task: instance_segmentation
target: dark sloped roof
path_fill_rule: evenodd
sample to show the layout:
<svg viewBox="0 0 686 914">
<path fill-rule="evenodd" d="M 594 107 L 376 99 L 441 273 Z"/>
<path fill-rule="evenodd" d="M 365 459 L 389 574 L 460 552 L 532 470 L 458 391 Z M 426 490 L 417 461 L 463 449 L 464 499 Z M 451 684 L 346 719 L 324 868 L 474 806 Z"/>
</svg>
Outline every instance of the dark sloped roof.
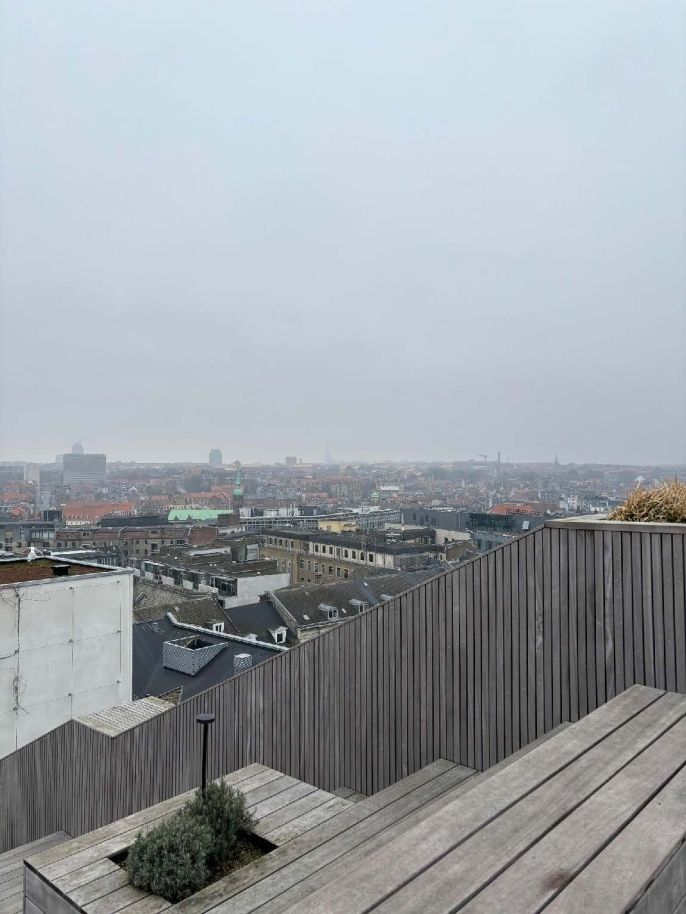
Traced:
<svg viewBox="0 0 686 914">
<path fill-rule="evenodd" d="M 434 577 L 442 571 L 439 567 L 412 572 L 398 572 L 391 574 L 364 576 L 354 576 L 340 582 L 325 584 L 304 584 L 288 587 L 275 592 L 275 596 L 295 619 L 299 626 L 305 626 L 321 622 L 319 605 L 323 603 L 338 608 L 341 620 L 356 614 L 355 608 L 350 604 L 350 600 L 358 600 L 368 603 L 370 607 L 383 601 L 382 595 L 395 596 L 430 578 Z"/>
<path fill-rule="evenodd" d="M 226 612 L 219 604 L 214 596 L 207 596 L 202 599 L 180 602 L 171 606 L 167 607 L 167 611 L 172 613 L 178 622 L 205 627 L 216 621 L 225 622 L 225 630 L 228 630 Z"/>
<path fill-rule="evenodd" d="M 262 647 L 215 636 L 209 631 L 203 633 L 202 637 L 205 642 L 225 644 L 225 648 L 194 676 L 165 668 L 162 661 L 163 642 L 185 637 L 192 634 L 192 630 L 175 626 L 168 618 L 133 625 L 133 697 L 139 698 L 151 695 L 160 696 L 178 688 L 182 689 L 181 702 L 234 676 L 233 659 L 236 654 L 249 653 L 252 657 L 252 663 L 256 665 L 274 657 L 274 652 Z"/>
<path fill-rule="evenodd" d="M 237 634 L 215 596 L 211 594 L 191 594 L 178 588 L 168 586 L 137 581 L 134 590 L 133 622 L 138 623 L 163 619 L 169 611 L 173 614 L 178 622 L 206 627 L 215 621 L 223 621 L 227 632 Z"/>
<path fill-rule="evenodd" d="M 277 611 L 268 601 L 262 600 L 257 603 L 230 608 L 224 611 L 238 634 L 245 637 L 251 634 L 255 634 L 258 640 L 270 643 L 274 640 L 270 630 L 287 626 Z"/>
<path fill-rule="evenodd" d="M 150 581 L 134 575 L 134 585 L 133 589 L 134 597 L 134 621 L 143 621 L 146 614 L 151 618 L 160 618 L 154 615 L 155 607 L 165 607 L 177 602 L 182 598 L 185 601 L 202 599 L 203 595 L 190 592 L 181 594 L 180 589 L 167 585 Z M 137 613 L 141 613 L 141 619 L 136 618 Z"/>
</svg>

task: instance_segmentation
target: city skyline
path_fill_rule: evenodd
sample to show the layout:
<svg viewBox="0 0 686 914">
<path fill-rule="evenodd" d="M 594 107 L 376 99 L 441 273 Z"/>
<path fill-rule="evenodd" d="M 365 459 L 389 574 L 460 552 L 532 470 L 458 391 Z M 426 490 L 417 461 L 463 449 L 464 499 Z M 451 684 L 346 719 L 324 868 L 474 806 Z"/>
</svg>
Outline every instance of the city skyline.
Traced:
<svg viewBox="0 0 686 914">
<path fill-rule="evenodd" d="M 469 463 L 491 465 L 499 463 L 504 466 L 532 464 L 570 466 L 617 466 L 686 467 L 686 460 L 638 461 L 594 459 L 567 459 L 556 452 L 551 455 L 513 456 L 502 452 L 499 459 L 497 453 L 490 455 L 483 454 L 436 456 L 382 456 L 363 458 L 356 456 L 334 456 L 329 459 L 324 455 L 299 455 L 297 466 L 317 466 L 354 464 L 365 465 L 385 464 L 465 464 Z M 136 455 L 117 456 L 104 450 L 98 452 L 106 454 L 108 464 L 170 464 L 209 465 L 207 450 L 202 458 L 202 447 L 196 449 L 198 456 L 153 457 L 140 457 Z M 248 465 L 286 465 L 283 454 L 249 461 L 240 454 L 235 455 L 223 448 L 218 448 L 225 453 L 221 466 L 230 467 L 237 463 Z M 52 464 L 54 459 L 21 455 L 7 456 L 1 455 L 0 463 Z M 86 451 L 86 455 L 96 452 Z"/>
</svg>

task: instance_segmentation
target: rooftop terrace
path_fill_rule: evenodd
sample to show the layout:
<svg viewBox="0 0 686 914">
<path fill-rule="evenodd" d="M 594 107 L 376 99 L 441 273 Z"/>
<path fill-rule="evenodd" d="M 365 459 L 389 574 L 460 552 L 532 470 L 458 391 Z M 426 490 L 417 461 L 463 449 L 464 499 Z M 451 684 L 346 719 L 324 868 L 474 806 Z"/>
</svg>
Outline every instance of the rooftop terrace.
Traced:
<svg viewBox="0 0 686 914">
<path fill-rule="evenodd" d="M 0 560 L 0 585 L 7 584 L 16 584 L 47 579 L 54 579 L 59 580 L 61 576 L 68 576 L 101 573 L 105 573 L 115 570 L 96 564 L 86 564 L 69 561 L 41 558 L 29 562 L 25 559 Z M 55 573 L 55 568 L 68 569 L 60 575 Z"/>
</svg>

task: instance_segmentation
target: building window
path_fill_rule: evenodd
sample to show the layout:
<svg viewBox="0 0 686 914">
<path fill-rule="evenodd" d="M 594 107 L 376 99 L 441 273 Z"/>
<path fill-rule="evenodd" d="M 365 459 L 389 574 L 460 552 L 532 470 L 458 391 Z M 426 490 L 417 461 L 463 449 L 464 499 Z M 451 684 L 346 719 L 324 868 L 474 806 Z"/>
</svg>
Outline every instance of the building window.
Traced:
<svg viewBox="0 0 686 914">
<path fill-rule="evenodd" d="M 349 550 L 344 548 L 343 555 L 344 558 L 348 558 L 349 556 Z"/>
<path fill-rule="evenodd" d="M 315 543 L 314 546 L 314 552 L 317 553 L 319 552 L 319 545 Z"/>
<path fill-rule="evenodd" d="M 341 569 L 340 567 L 336 567 L 336 576 L 340 578 L 341 576 Z"/>
<path fill-rule="evenodd" d="M 328 566 L 328 571 L 329 575 L 333 576 L 334 570 L 333 566 Z"/>
<path fill-rule="evenodd" d="M 344 578 L 348 578 L 349 576 L 349 570 L 346 568 L 344 568 Z"/>
<path fill-rule="evenodd" d="M 368 561 L 371 563 L 375 562 L 374 561 L 374 554 L 370 553 L 369 555 L 368 553 Z"/>
<path fill-rule="evenodd" d="M 311 562 L 309 561 L 307 561 L 307 571 L 309 572 L 311 569 Z"/>
<path fill-rule="evenodd" d="M 329 546 L 329 554 L 332 555 L 334 554 L 334 548 L 333 546 Z"/>
<path fill-rule="evenodd" d="M 224 631 L 224 622 L 214 622 L 212 625 L 212 630 L 215 632 L 219 633 L 223 633 Z"/>
<path fill-rule="evenodd" d="M 357 558 L 356 550 L 352 550 L 352 552 L 351 556 L 353 560 L 356 560 Z"/>
<path fill-rule="evenodd" d="M 298 563 L 300 569 L 304 569 L 304 564 L 305 566 L 304 560 L 300 559 Z"/>
<path fill-rule="evenodd" d="M 319 572 L 319 567 L 318 563 L 314 563 L 314 572 L 317 573 Z"/>
</svg>

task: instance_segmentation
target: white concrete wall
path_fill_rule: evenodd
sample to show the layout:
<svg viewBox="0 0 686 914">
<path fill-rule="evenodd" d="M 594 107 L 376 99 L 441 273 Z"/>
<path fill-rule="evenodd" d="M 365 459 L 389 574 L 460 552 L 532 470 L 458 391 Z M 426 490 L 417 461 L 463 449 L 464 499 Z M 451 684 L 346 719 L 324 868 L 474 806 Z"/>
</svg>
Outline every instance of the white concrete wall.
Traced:
<svg viewBox="0 0 686 914">
<path fill-rule="evenodd" d="M 237 596 L 239 599 L 254 596 L 258 597 L 270 591 L 273 591 L 290 585 L 291 577 L 289 572 L 267 575 L 258 575 L 241 578 L 237 578 Z"/>
<path fill-rule="evenodd" d="M 74 717 L 131 701 L 133 574 L 123 571 L 98 573 L 0 586 L 0 758 Z"/>
<path fill-rule="evenodd" d="M 437 545 L 442 545 L 448 542 L 454 541 L 456 542 L 469 540 L 471 535 L 469 532 L 456 531 L 452 530 L 445 530 L 436 528 L 435 531 Z"/>
</svg>

